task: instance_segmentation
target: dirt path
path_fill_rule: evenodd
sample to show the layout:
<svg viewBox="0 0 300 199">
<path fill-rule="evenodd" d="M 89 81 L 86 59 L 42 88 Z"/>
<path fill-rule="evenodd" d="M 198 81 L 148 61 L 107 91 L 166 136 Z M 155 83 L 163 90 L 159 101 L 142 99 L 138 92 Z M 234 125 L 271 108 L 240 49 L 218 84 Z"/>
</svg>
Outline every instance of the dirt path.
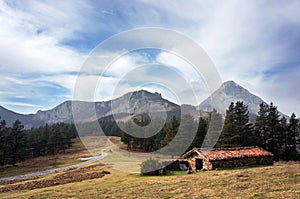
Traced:
<svg viewBox="0 0 300 199">
<path fill-rule="evenodd" d="M 15 176 L 10 177 L 0 178 L 0 181 L 5 181 L 19 179 L 31 177 L 48 174 L 51 173 L 63 170 L 74 168 L 89 164 L 95 162 L 104 158 L 107 156 L 107 153 L 103 152 L 103 149 L 100 156 L 96 156 L 88 158 L 81 159 L 87 161 L 83 162 L 67 166 L 59 168 L 50 169 L 48 170 L 42 171 L 26 174 Z"/>
</svg>

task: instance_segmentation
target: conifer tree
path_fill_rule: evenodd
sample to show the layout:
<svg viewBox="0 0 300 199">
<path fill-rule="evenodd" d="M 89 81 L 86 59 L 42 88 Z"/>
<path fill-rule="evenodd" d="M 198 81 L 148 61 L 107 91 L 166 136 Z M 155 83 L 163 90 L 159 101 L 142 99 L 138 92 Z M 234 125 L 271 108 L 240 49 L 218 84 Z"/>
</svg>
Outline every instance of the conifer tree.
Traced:
<svg viewBox="0 0 300 199">
<path fill-rule="evenodd" d="M 234 105 L 233 101 L 230 105 L 226 113 L 225 121 L 223 129 L 219 140 L 216 146 L 219 147 L 229 147 L 248 146 L 253 144 L 254 142 L 254 136 L 252 132 L 251 125 L 249 122 L 248 109 L 249 108 L 240 101 L 239 101 Z"/>
<path fill-rule="evenodd" d="M 206 135 L 208 129 L 209 123 L 208 119 L 201 117 L 200 118 L 198 124 L 198 128 L 197 133 L 194 139 L 193 143 L 192 143 L 190 148 L 195 148 L 193 147 L 200 148 L 201 148 Z"/>
<path fill-rule="evenodd" d="M 260 104 L 260 108 L 258 114 L 258 115 L 256 118 L 255 126 L 255 130 L 256 134 L 259 139 L 259 146 L 265 149 L 267 148 L 267 139 L 269 136 L 268 125 L 268 121 L 269 107 L 267 104 L 263 103 Z"/>
<path fill-rule="evenodd" d="M 8 141 L 9 154 L 10 162 L 13 166 L 16 166 L 16 163 L 21 161 L 25 159 L 26 153 L 26 140 L 24 129 L 24 127 L 19 120 L 16 120 L 13 125 L 12 128 L 10 128 L 8 135 L 7 141 Z"/>
<path fill-rule="evenodd" d="M 268 131 L 268 136 L 266 145 L 266 149 L 274 154 L 274 158 L 275 160 L 279 160 L 280 152 L 282 148 L 283 144 L 283 133 L 281 130 L 280 119 L 280 115 L 277 109 L 277 106 L 274 106 L 273 103 L 270 103 L 269 110 L 267 127 Z"/>
<path fill-rule="evenodd" d="M 283 116 L 280 120 L 280 124 L 281 130 L 283 137 L 282 143 L 283 141 L 283 143 L 279 157 L 284 160 L 286 160 L 291 159 L 288 156 L 289 152 L 288 141 L 289 138 L 288 129 L 287 119 Z"/>
<path fill-rule="evenodd" d="M 287 144 L 290 150 L 289 153 L 290 151 L 289 157 L 293 160 L 297 160 L 299 155 L 297 151 L 297 147 L 299 144 L 299 137 L 298 139 L 299 133 L 299 124 L 298 126 L 299 121 L 300 120 L 296 119 L 296 115 L 293 112 L 289 121 L 288 130 L 288 135 Z"/>
<path fill-rule="evenodd" d="M 213 110 L 209 115 L 208 124 L 208 128 L 203 142 L 201 147 L 203 148 L 207 148 L 218 147 L 219 139 L 220 136 L 221 138 L 221 132 L 223 128 L 224 121 L 223 116 L 214 109 Z"/>
<path fill-rule="evenodd" d="M 5 120 L 1 120 L 0 123 L 0 164 L 1 166 L 5 164 L 6 162 L 8 149 L 7 142 L 7 129 Z"/>
<path fill-rule="evenodd" d="M 216 147 L 219 148 L 235 146 L 237 146 L 239 141 L 239 137 L 236 132 L 235 123 L 235 122 L 234 103 L 232 101 L 231 103 L 226 111 L 226 113 L 225 120 L 222 132 L 218 142 L 217 141 Z"/>
<path fill-rule="evenodd" d="M 165 145 L 171 142 L 172 139 L 174 138 L 178 131 L 178 126 L 179 128 L 180 123 L 176 117 L 174 115 L 169 122 L 167 124 L 165 129 L 166 133 L 166 135 L 163 141 L 163 145 Z"/>
<path fill-rule="evenodd" d="M 132 141 L 132 136 L 126 133 L 127 132 L 128 132 L 132 131 L 133 125 L 131 122 L 132 121 L 129 121 L 124 124 L 125 132 L 123 131 L 121 131 L 121 141 L 125 144 L 127 145 L 127 149 L 131 149 Z"/>
</svg>

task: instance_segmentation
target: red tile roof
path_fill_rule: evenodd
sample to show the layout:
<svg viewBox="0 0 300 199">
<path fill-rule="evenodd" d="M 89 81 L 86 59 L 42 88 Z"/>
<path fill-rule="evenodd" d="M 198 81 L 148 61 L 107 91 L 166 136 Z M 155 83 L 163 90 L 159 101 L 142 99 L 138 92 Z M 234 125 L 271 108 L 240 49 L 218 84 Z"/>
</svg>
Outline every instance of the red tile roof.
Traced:
<svg viewBox="0 0 300 199">
<path fill-rule="evenodd" d="M 243 148 L 233 148 L 215 149 L 211 150 L 205 149 L 201 149 L 195 148 L 183 155 L 185 157 L 190 154 L 194 152 L 198 153 L 200 157 L 201 155 L 205 159 L 211 161 L 232 159 L 250 157 L 260 157 L 273 156 L 273 154 L 265 150 L 258 147 L 245 147 Z"/>
</svg>

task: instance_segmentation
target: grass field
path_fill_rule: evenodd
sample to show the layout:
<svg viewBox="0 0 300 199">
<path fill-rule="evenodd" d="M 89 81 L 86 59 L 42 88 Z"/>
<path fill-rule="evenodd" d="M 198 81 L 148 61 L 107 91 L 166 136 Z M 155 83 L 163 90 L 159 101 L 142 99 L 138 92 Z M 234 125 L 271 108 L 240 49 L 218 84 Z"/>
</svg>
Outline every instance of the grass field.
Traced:
<svg viewBox="0 0 300 199">
<path fill-rule="evenodd" d="M 95 137 L 91 136 L 86 137 L 73 139 L 73 143 L 74 142 L 71 148 L 67 149 L 65 153 L 58 154 L 56 158 L 56 165 L 54 165 L 55 161 L 55 156 L 45 156 L 29 159 L 23 162 L 17 164 L 17 167 L 12 167 L 11 165 L 7 165 L 0 168 L 0 177 L 6 177 L 19 175 L 41 171 L 58 167 L 62 167 L 82 162 L 79 158 L 89 157 L 92 156 L 88 150 L 86 149 L 81 140 L 82 138 L 86 142 L 90 143 L 90 148 L 100 151 L 101 150 L 97 148 L 102 148 L 107 144 L 103 142 L 103 146 L 99 146 L 99 143 L 95 143 Z M 122 144 L 119 137 L 110 136 L 109 138 L 111 142 L 115 143 L 118 146 L 122 146 Z"/>
<path fill-rule="evenodd" d="M 79 168 L 67 170 L 43 176 L 33 178 L 0 183 L 0 198 L 288 198 L 295 199 L 300 198 L 300 162 L 280 162 L 272 166 L 247 168 L 230 170 L 226 170 L 204 171 L 188 175 L 183 172 L 175 172 L 168 176 L 154 177 L 144 177 L 137 174 L 131 174 L 110 168 L 100 163 L 95 163 Z M 69 153 L 74 157 L 85 156 L 89 154 L 80 147 L 75 145 L 72 149 L 78 152 Z M 71 156 L 67 161 L 71 161 Z"/>
<path fill-rule="evenodd" d="M 78 158 L 90 156 L 90 154 L 85 149 L 79 138 L 77 138 L 76 140 L 75 138 L 72 148 L 68 149 L 65 153 L 59 154 L 57 155 L 56 166 L 54 164 L 55 160 L 55 156 L 47 156 L 29 159 L 23 162 L 19 163 L 17 167 L 13 167 L 10 165 L 8 165 L 4 167 L 0 167 L 0 177 L 6 177 L 25 174 L 28 173 L 50 169 L 56 167 L 61 167 L 82 162 L 82 161 L 78 159 Z"/>
</svg>

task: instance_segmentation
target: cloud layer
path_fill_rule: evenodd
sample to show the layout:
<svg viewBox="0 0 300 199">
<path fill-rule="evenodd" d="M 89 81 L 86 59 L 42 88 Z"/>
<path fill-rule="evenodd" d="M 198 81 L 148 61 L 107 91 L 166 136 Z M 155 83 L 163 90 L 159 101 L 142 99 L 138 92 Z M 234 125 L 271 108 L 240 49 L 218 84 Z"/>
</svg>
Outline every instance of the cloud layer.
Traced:
<svg viewBox="0 0 300 199">
<path fill-rule="evenodd" d="M 91 50 L 98 44 L 114 34 L 133 28 L 152 26 L 174 29 L 187 35 L 203 47 L 215 63 L 224 82 L 232 79 L 269 102 L 273 101 L 286 114 L 293 112 L 300 115 L 300 109 L 297 105 L 300 100 L 300 94 L 297 87 L 299 79 L 300 49 L 300 2 L 295 0 L 289 1 L 228 1 L 224 2 L 202 1 L 162 1 L 134 1 L 130 2 L 110 1 L 76 1 L 76 3 L 69 1 L 16 1 L 0 1 L 0 52 L 0 102 L 7 107 L 20 112 L 34 112 L 40 109 L 48 109 L 67 99 L 71 99 L 78 71 Z M 117 61 L 108 75 L 102 78 L 109 85 L 114 85 L 118 76 L 142 63 L 157 63 L 177 67 L 183 74 L 188 75 L 200 93 L 204 93 L 205 88 L 197 87 L 201 82 L 192 79 L 193 75 L 190 70 L 183 71 L 188 67 L 179 67 L 184 65 L 183 61 L 165 52 L 160 52 L 148 59 L 142 52 L 133 53 Z M 108 93 L 112 86 L 107 86 L 100 91 L 97 100 L 106 100 L 110 97 Z M 123 84 L 123 92 L 136 88 L 128 84 Z M 161 87 L 152 86 L 144 87 L 146 89 L 164 91 Z M 165 95 L 175 101 L 172 96 L 165 91 Z"/>
</svg>

